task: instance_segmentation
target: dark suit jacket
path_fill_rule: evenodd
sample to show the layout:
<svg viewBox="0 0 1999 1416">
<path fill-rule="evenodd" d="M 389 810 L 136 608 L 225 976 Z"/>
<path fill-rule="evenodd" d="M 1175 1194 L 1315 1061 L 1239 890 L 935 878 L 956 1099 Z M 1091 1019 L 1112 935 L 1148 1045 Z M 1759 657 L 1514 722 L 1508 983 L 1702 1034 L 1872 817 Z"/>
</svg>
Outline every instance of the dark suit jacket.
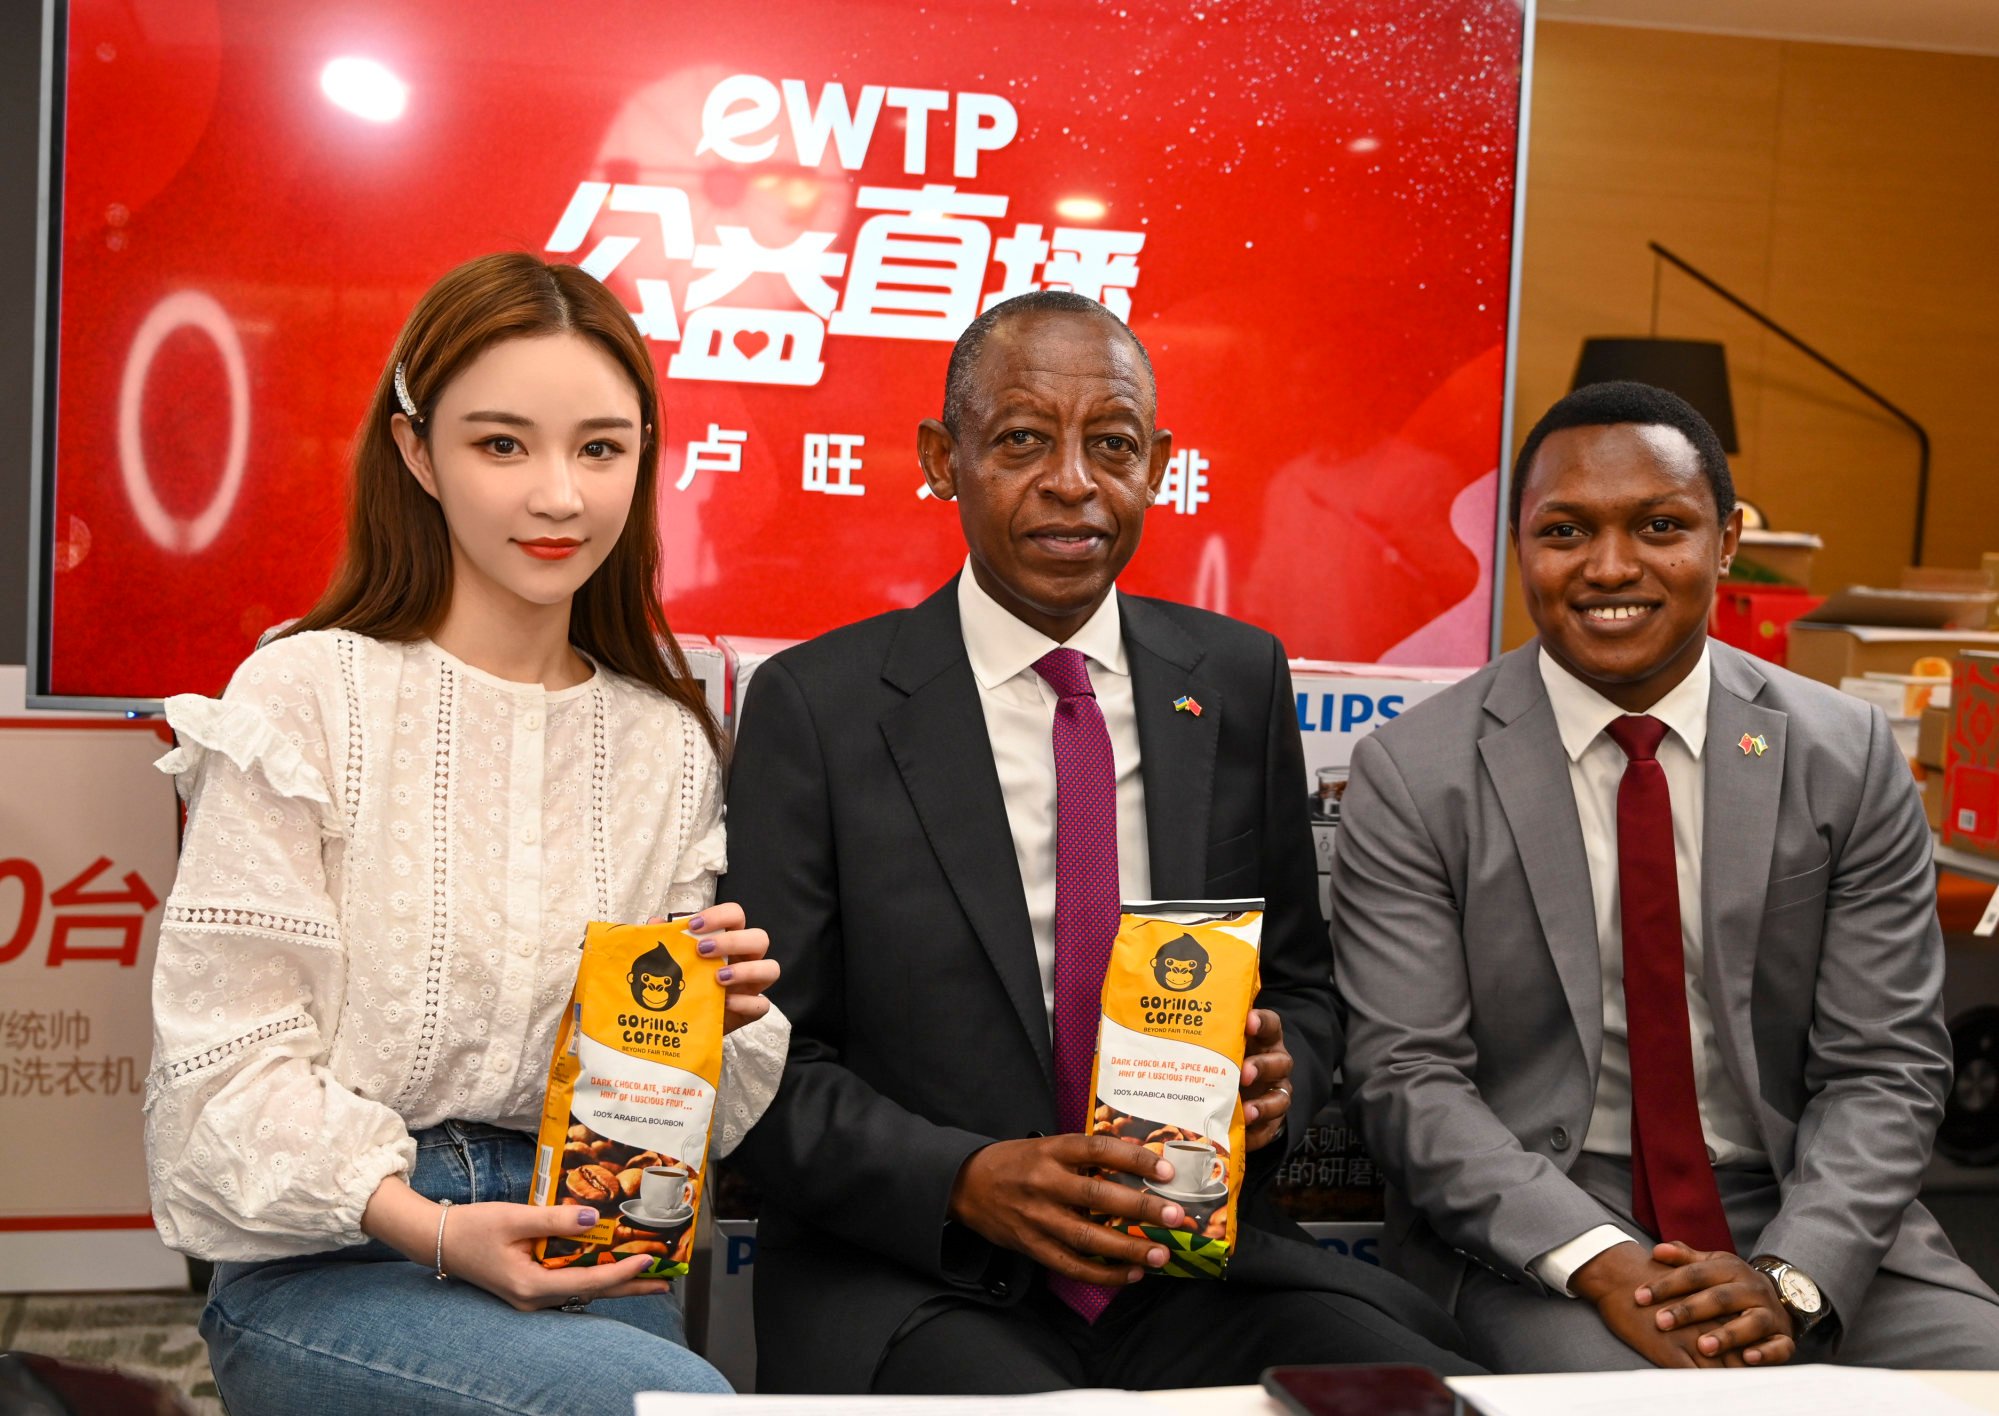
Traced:
<svg viewBox="0 0 1999 1416">
<path fill-rule="evenodd" d="M 1028 1291 L 1033 1265 L 946 1220 L 949 1192 L 965 1158 L 991 1141 L 1055 1132 L 1050 1026 L 1003 799 L 960 626 L 954 582 L 915 608 L 863 621 L 777 655 L 758 671 L 743 709 L 728 799 L 731 867 L 721 891 L 769 933 L 784 976 L 771 995 L 793 1023 L 790 1057 L 776 1100 L 733 1158 L 764 1191 L 756 1295 L 760 1390 L 864 1392 L 888 1344 L 925 1306 L 946 1298 L 1008 1306 Z M 1266 896 L 1260 1005 L 1278 1011 L 1295 1064 L 1293 1114 L 1308 1118 L 1326 1097 L 1339 1049 L 1290 679 L 1281 645 L 1268 633 L 1174 603 L 1123 596 L 1120 610 L 1136 702 L 1155 898 Z M 1284 1224 L 1267 1215 L 1243 1239 L 1229 1281 L 1352 1292 L 1441 1343 L 1456 1340 L 1446 1319 L 1381 1271 L 1272 1237 Z M 1254 1157 L 1253 1176 L 1275 1166 L 1281 1144 Z M 1203 706 L 1199 717 L 1171 707 L 1185 693 Z"/>
</svg>

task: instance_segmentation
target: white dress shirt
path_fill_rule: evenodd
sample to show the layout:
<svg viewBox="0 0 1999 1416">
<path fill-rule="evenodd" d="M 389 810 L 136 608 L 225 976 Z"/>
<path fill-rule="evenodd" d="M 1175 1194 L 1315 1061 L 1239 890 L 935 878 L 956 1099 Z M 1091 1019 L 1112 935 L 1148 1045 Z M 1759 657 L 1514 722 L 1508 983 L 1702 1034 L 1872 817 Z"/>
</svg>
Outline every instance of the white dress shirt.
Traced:
<svg viewBox="0 0 1999 1416">
<path fill-rule="evenodd" d="M 257 1261 L 363 1243 L 360 1216 L 383 1178 L 411 1172 L 414 1131 L 453 1117 L 532 1132 L 538 1127 L 556 1029 L 570 995 L 586 923 L 703 909 L 726 862 L 718 760 L 691 714 L 653 689 L 599 668 L 587 682 L 559 691 L 493 677 L 427 642 L 396 644 L 334 630 L 302 634 L 259 649 L 238 670 L 221 700 L 180 694 L 164 705 L 180 744 L 159 765 L 177 776 L 189 810 L 179 867 L 160 930 L 153 990 L 155 1045 L 144 1105 L 154 1219 L 169 1246 L 206 1258 Z M 788 1053 L 789 1025 L 774 1011 L 728 1036 L 714 1125 L 716 1153 L 725 1155 L 769 1105 Z"/>
<path fill-rule="evenodd" d="M 1592 887 L 1601 965 L 1603 1042 L 1595 1102 L 1582 1149 L 1625 1159 L 1630 1156 L 1631 1094 L 1623 972 L 1616 798 L 1628 758 L 1605 729 L 1625 712 L 1567 671 L 1542 648 L 1538 662 L 1566 753 Z M 1712 678 L 1709 656 L 1705 650 L 1692 672 L 1647 711 L 1668 727 L 1656 754 L 1667 780 L 1671 808 L 1695 1086 L 1710 1161 L 1725 1168 L 1768 1164 L 1748 1108 L 1724 1067 L 1705 984 L 1701 902 L 1701 849 L 1704 820 L 1703 755 Z M 1533 1270 L 1552 1290 L 1565 1293 L 1574 1270 L 1629 1235 L 1604 1224 L 1536 1259 Z"/>
<path fill-rule="evenodd" d="M 1106 725 L 1115 766 L 1120 900 L 1136 900 L 1150 897 L 1149 848 L 1134 697 L 1121 631 L 1118 595 L 1114 587 L 1094 615 L 1063 646 L 1030 626 L 994 601 L 976 582 L 969 560 L 957 583 L 961 629 L 978 689 L 1007 814 L 1036 951 L 1045 1004 L 1053 1020 L 1057 862 L 1057 784 L 1052 735 L 1058 696 L 1032 665 L 1052 649 L 1066 647 L 1081 651 Z"/>
</svg>

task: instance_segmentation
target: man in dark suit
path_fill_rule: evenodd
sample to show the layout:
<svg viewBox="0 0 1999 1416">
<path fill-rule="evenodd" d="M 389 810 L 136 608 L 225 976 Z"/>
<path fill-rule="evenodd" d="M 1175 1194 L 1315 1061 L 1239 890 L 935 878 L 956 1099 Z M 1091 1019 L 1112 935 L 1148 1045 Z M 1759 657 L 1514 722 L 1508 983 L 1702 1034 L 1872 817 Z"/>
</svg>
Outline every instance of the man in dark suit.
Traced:
<svg viewBox="0 0 1999 1416">
<path fill-rule="evenodd" d="M 1290 1112 L 1308 1117 L 1325 1097 L 1339 1049 L 1286 656 L 1271 635 L 1210 613 L 1115 592 L 1171 453 L 1143 346 L 1095 301 L 1047 291 L 1005 302 L 973 324 L 952 352 L 942 419 L 923 423 L 918 446 L 931 491 L 957 503 L 970 554 L 965 572 L 917 607 L 855 624 L 778 655 L 759 670 L 744 708 L 729 795 L 731 869 L 725 887 L 770 934 L 785 976 L 772 995 L 794 1023 L 790 1058 L 777 1099 L 735 1158 L 765 1190 L 756 1296 L 760 1386 L 769 1391 L 1020 1392 L 1088 1385 L 1159 1387 L 1245 1382 L 1276 1362 L 1407 1361 L 1462 1372 L 1453 1325 L 1412 1289 L 1375 1268 L 1324 1254 L 1251 1198 L 1227 1281 L 1139 1280 L 1166 1261 L 1164 1248 L 1091 1221 L 1091 1208 L 1172 1226 L 1182 1217 L 1165 1199 L 1101 1178 L 1099 1168 L 1170 1179 L 1166 1164 L 1137 1144 L 1081 1134 L 1103 968 L 1121 899 L 1267 897 L 1257 1001 L 1242 1079 L 1251 1189 L 1283 1158 Z"/>
</svg>

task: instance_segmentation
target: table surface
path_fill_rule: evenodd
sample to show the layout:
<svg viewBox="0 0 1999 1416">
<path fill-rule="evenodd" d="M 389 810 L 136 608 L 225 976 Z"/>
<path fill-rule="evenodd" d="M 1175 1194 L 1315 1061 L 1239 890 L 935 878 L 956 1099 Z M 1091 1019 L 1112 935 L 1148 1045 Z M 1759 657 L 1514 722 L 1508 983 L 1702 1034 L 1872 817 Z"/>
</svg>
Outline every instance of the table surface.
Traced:
<svg viewBox="0 0 1999 1416">
<path fill-rule="evenodd" d="M 1290 1416 L 1289 1412 L 1259 1387 L 1241 1386 L 1152 1392 L 1144 1393 L 1149 1402 L 1177 1416 Z M 1974 1372 L 1914 1372 L 1929 1384 L 1984 1411 L 1999 1413 L 1999 1370 Z"/>
</svg>

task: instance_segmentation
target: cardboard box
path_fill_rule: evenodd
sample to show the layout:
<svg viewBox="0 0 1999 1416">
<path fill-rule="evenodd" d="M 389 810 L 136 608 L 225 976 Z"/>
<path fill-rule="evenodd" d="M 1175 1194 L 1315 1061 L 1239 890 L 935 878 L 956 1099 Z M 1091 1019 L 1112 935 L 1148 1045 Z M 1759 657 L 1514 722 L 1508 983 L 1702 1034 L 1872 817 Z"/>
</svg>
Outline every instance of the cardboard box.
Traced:
<svg viewBox="0 0 1999 1416">
<path fill-rule="evenodd" d="M 1928 769 L 1935 769 L 1935 778 L 1940 782 L 1945 759 L 1945 749 L 1952 715 L 1946 698 L 1941 704 L 1934 696 L 1931 702 L 1920 715 L 1916 758 L 1919 764 Z M 1937 810 L 1941 810 L 1941 796 Z"/>
<path fill-rule="evenodd" d="M 1843 678 L 1838 686 L 1844 692 L 1878 704 L 1891 719 L 1916 719 L 1931 702 L 1935 693 L 1941 690 L 1947 701 L 1950 678 L 1948 673 L 1925 675 L 1870 672 L 1858 677 Z"/>
<path fill-rule="evenodd" d="M 1987 624 L 1998 596 L 1991 591 L 1954 582 L 1940 589 L 1886 589 L 1854 585 L 1833 594 L 1799 621 L 1824 624 L 1890 626 L 1912 629 L 1981 629 Z"/>
<path fill-rule="evenodd" d="M 1816 623 L 1807 618 L 1792 622 L 1786 664 L 1792 671 L 1835 687 L 1846 677 L 1861 677 L 1870 672 L 1907 674 L 1918 659 L 1934 656 L 1950 659 L 1967 650 L 1999 650 L 1999 632 L 1976 630 L 1913 629 L 1890 626 Z"/>
<path fill-rule="evenodd" d="M 1747 529 L 1742 532 L 1737 553 L 1731 565 L 1728 580 L 1733 583 L 1764 585 L 1785 585 L 1809 589 L 1811 582 L 1814 556 L 1824 543 L 1818 535 L 1802 532 L 1781 532 L 1762 529 Z"/>
<path fill-rule="evenodd" d="M 1943 773 L 1939 770 L 1930 773 L 1920 781 L 1919 787 L 1926 818 L 1932 832 L 1941 833 L 1943 825 L 1945 793 L 1945 783 Z"/>
<path fill-rule="evenodd" d="M 1970 651 L 1958 658 L 1951 696 L 1952 720 L 1945 751 L 1942 838 L 1947 846 L 1999 857 L 1999 651 Z"/>
</svg>

